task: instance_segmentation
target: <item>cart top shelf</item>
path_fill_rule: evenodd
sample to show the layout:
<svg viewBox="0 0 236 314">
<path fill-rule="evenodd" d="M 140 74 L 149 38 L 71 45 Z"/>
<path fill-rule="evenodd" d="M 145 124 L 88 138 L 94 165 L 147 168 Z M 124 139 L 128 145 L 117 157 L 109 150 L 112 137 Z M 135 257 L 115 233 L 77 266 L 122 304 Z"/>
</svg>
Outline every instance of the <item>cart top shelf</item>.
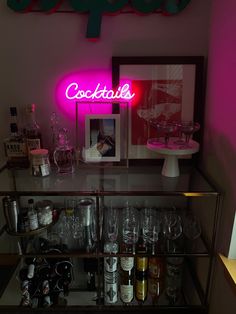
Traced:
<svg viewBox="0 0 236 314">
<path fill-rule="evenodd" d="M 134 166 L 129 168 L 111 167 L 83 167 L 76 169 L 73 174 L 62 175 L 57 173 L 53 168 L 52 173 L 46 177 L 35 177 L 30 174 L 29 169 L 15 170 L 17 169 L 3 169 L 0 174 L 0 195 L 12 194 L 27 195 L 89 195 L 93 196 L 110 195 L 161 195 L 165 196 L 172 195 L 192 196 L 213 195 L 219 194 L 215 188 L 213 187 L 199 170 L 193 167 L 184 165 L 180 169 L 180 176 L 173 178 L 161 176 L 161 166 L 141 167 Z"/>
</svg>

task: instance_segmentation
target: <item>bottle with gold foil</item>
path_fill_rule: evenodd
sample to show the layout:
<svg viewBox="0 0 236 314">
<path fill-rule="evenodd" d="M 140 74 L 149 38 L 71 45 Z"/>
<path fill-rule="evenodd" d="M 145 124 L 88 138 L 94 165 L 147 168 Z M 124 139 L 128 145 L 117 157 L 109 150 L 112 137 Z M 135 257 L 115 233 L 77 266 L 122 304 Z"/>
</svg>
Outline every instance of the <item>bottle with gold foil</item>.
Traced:
<svg viewBox="0 0 236 314">
<path fill-rule="evenodd" d="M 136 300 L 140 303 L 144 303 L 147 297 L 147 290 L 148 286 L 147 275 L 147 271 L 141 272 L 143 271 L 137 271 L 136 269 L 135 280 L 135 294 Z"/>
<path fill-rule="evenodd" d="M 147 297 L 148 279 L 148 257 L 146 256 L 137 256 L 136 259 L 135 281 L 135 294 L 136 300 L 140 303 L 144 303 Z"/>
</svg>

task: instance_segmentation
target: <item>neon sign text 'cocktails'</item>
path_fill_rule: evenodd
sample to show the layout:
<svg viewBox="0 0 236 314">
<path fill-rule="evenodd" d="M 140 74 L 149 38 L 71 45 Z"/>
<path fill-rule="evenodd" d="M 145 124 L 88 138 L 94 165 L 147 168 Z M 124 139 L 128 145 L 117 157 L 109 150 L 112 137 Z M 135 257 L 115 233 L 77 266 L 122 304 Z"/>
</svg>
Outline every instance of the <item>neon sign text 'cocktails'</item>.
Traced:
<svg viewBox="0 0 236 314">
<path fill-rule="evenodd" d="M 99 82 L 94 90 L 88 90 L 90 89 L 85 90 L 79 89 L 79 84 L 75 82 L 73 82 L 67 86 L 65 93 L 66 98 L 70 100 L 78 100 L 82 99 L 95 100 L 99 99 L 112 100 L 121 99 L 126 100 L 130 100 L 134 98 L 135 94 L 136 93 L 131 93 L 129 84 L 124 84 L 123 86 L 119 86 L 117 90 L 115 91 L 106 88 L 106 86 L 101 87 L 101 85 Z"/>
</svg>

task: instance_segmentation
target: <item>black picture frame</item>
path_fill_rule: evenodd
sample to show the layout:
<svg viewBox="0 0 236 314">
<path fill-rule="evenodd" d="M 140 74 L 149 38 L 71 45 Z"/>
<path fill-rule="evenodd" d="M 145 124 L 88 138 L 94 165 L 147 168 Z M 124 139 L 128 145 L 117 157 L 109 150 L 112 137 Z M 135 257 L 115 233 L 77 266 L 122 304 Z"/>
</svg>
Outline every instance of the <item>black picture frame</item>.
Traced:
<svg viewBox="0 0 236 314">
<path fill-rule="evenodd" d="M 129 68 L 137 70 L 137 67 L 142 66 L 141 69 L 146 65 L 150 68 L 154 67 L 158 69 L 158 65 L 164 65 L 168 66 L 177 65 L 185 67 L 187 66 L 191 66 L 195 69 L 194 76 L 194 85 L 191 92 L 192 94 L 192 103 L 188 105 L 190 106 L 193 114 L 192 119 L 200 124 L 200 130 L 194 134 L 193 138 L 201 145 L 203 140 L 204 126 L 204 61 L 204 56 L 112 56 L 112 83 L 114 90 L 118 86 L 124 77 L 122 75 L 124 67 L 133 66 Z M 114 108 L 114 113 L 120 112 L 118 106 Z M 132 120 L 129 125 L 130 129 L 132 126 Z M 133 158 L 132 156 L 128 156 L 129 160 Z M 146 159 L 144 156 L 139 159 Z M 134 157 L 138 159 L 140 157 Z M 194 156 L 195 160 L 197 158 Z"/>
</svg>

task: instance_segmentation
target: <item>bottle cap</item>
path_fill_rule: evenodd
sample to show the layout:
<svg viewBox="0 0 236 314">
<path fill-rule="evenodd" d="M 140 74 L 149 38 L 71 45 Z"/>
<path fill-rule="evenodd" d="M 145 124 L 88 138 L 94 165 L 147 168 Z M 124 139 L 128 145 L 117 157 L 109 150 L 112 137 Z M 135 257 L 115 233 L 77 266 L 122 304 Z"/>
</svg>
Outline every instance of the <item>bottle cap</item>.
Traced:
<svg viewBox="0 0 236 314">
<path fill-rule="evenodd" d="M 44 156 L 48 154 L 48 150 L 46 149 L 34 149 L 36 150 L 31 150 L 30 153 L 31 155 L 36 156 Z"/>
<path fill-rule="evenodd" d="M 10 112 L 11 116 L 17 116 L 17 108 L 15 107 L 10 107 Z"/>
</svg>

